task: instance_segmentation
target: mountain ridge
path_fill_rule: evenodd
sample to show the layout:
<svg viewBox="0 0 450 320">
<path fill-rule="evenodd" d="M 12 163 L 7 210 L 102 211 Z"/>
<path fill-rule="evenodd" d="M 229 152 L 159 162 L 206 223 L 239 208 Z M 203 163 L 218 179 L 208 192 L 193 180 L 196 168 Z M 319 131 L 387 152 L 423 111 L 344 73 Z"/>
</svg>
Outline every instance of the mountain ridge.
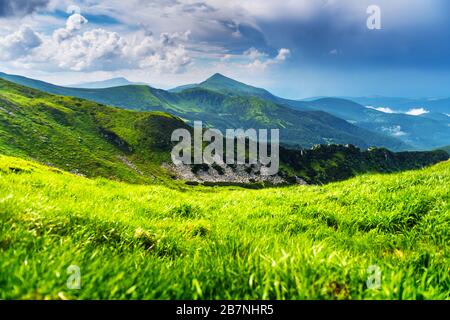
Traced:
<svg viewBox="0 0 450 320">
<path fill-rule="evenodd" d="M 172 115 L 158 111 L 140 112 L 112 107 L 83 99 L 54 95 L 16 84 L 0 79 L 0 153 L 33 160 L 77 174 L 92 177 L 99 177 L 139 184 L 149 184 L 160 183 L 176 186 L 183 186 L 185 178 L 177 182 L 178 171 L 166 165 L 171 163 L 171 151 L 175 143 L 171 141 L 171 133 L 176 129 L 182 128 L 192 130 L 184 121 Z M 279 173 L 273 177 L 262 177 L 257 167 L 236 168 L 230 167 L 219 169 L 213 166 L 192 166 L 187 168 L 193 178 L 201 181 L 261 183 L 297 183 L 302 180 L 311 183 L 324 183 L 348 178 L 367 171 L 388 172 L 417 168 L 448 159 L 449 155 L 443 151 L 412 153 L 408 152 L 396 154 L 383 149 L 371 149 L 365 152 L 353 146 L 337 146 L 331 145 L 309 150 L 290 150 L 280 147 L 280 155 L 281 165 Z M 345 126 L 349 124 L 342 120 Z"/>
<path fill-rule="evenodd" d="M 157 89 L 147 86 L 125 86 L 102 89 L 80 89 L 61 87 L 22 77 L 7 76 L 10 81 L 23 84 L 50 93 L 87 99 L 99 103 L 130 109 L 144 111 L 164 111 L 190 121 L 199 120 L 204 121 L 206 125 L 222 128 L 277 128 L 281 130 L 282 143 L 310 147 L 315 144 L 333 143 L 342 144 L 350 143 L 365 148 L 372 146 L 383 146 L 393 150 L 405 150 L 411 147 L 399 140 L 355 126 L 335 116 L 315 110 L 302 111 L 291 108 L 276 102 L 249 95 L 239 95 L 202 88 L 193 88 L 184 90 L 179 93 L 172 93 L 161 89 Z M 240 82 L 232 81 L 233 85 Z"/>
<path fill-rule="evenodd" d="M 117 78 L 112 78 L 100 81 L 84 82 L 68 85 L 65 87 L 71 88 L 92 89 L 102 89 L 106 88 L 123 86 L 130 85 L 147 85 L 149 84 L 138 82 L 132 82 L 127 79 L 123 77 L 115 77 Z"/>
</svg>

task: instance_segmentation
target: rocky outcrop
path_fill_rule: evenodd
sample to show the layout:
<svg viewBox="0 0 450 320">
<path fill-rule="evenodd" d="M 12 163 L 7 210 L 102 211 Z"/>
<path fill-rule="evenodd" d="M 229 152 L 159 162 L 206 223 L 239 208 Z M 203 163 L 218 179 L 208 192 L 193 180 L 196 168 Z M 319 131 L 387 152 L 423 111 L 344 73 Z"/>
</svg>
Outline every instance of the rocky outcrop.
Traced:
<svg viewBox="0 0 450 320">
<path fill-rule="evenodd" d="M 271 175 L 263 175 L 264 169 L 260 164 L 252 165 L 217 165 L 219 164 L 208 165 L 204 164 L 200 165 L 177 165 L 164 163 L 163 167 L 167 169 L 173 173 L 177 179 L 183 180 L 189 182 L 212 184 L 253 184 L 262 183 L 270 185 L 303 184 L 307 184 L 303 179 L 296 177 L 287 177 L 281 174 Z"/>
</svg>

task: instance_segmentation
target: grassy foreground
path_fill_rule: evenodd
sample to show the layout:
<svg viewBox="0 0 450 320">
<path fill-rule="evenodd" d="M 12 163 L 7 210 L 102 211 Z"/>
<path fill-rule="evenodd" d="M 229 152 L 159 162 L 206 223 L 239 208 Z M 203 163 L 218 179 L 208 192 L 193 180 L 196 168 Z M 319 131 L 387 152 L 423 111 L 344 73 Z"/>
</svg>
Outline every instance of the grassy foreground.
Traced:
<svg viewBox="0 0 450 320">
<path fill-rule="evenodd" d="M 237 188 L 192 188 L 176 190 L 161 186 L 139 186 L 99 179 L 91 180 L 15 158 L 0 156 L 0 299 L 253 299 L 450 299 L 450 161 L 427 169 L 387 175 L 365 175 L 343 182 L 321 186 L 300 186 L 259 190 L 245 190 Z M 78 265 L 81 272 L 81 290 L 71 290 L 66 287 L 69 265 Z M 374 264 L 381 270 L 381 288 L 369 289 L 366 283 Z"/>
</svg>

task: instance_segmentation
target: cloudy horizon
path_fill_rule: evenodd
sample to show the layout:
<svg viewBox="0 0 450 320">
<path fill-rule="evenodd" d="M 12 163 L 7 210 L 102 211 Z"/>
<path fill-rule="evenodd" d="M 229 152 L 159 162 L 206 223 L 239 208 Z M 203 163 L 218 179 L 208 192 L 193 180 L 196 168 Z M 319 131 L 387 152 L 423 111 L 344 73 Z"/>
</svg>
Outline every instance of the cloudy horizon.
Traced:
<svg viewBox="0 0 450 320">
<path fill-rule="evenodd" d="M 447 18 L 450 3 L 444 0 L 422 1 L 418 0 L 378 1 L 290 0 L 282 3 L 275 1 L 196 1 L 186 0 L 124 1 L 5 0 L 0 3 L 0 71 L 27 76 L 62 85 L 124 77 L 133 82 L 143 82 L 165 89 L 189 83 L 200 82 L 217 72 L 246 83 L 266 88 L 277 95 L 293 98 L 304 98 L 312 96 L 364 96 L 377 94 L 387 96 L 419 97 L 449 96 L 450 82 L 450 22 Z M 381 10 L 382 30 L 368 30 L 366 23 L 368 16 L 366 9 L 371 4 L 377 4 Z"/>
</svg>

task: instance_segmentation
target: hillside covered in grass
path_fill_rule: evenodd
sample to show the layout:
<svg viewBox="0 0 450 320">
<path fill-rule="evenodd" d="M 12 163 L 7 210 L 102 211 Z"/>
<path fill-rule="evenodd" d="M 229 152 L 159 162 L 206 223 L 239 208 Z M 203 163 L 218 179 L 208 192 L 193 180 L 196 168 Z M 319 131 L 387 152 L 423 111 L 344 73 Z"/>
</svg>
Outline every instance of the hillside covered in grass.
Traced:
<svg viewBox="0 0 450 320">
<path fill-rule="evenodd" d="M 446 162 L 426 169 L 386 175 L 365 175 L 343 182 L 321 186 L 298 186 L 257 190 L 193 187 L 177 190 L 158 185 L 140 186 L 99 179 L 92 180 L 16 158 L 0 156 L 0 299 L 286 299 L 450 299 L 450 251 L 450 163 Z M 65 284 L 68 278 L 67 267 L 77 265 L 81 273 L 81 290 L 69 290 Z M 380 289 L 367 288 L 368 271 L 375 266 L 381 271 Z"/>
<path fill-rule="evenodd" d="M 173 184 L 175 173 L 161 166 L 166 163 L 171 163 L 170 152 L 174 144 L 170 141 L 172 132 L 180 127 L 190 129 L 187 124 L 177 117 L 161 112 L 139 112 L 120 109 L 77 98 L 52 95 L 0 79 L 0 154 L 27 158 L 71 172 L 90 177 L 100 177 L 134 183 L 160 183 Z M 296 176 L 310 183 L 323 183 L 346 179 L 358 174 L 369 172 L 392 172 L 423 167 L 448 159 L 449 155 L 443 151 L 402 153 L 395 154 L 384 149 L 372 149 L 366 152 L 353 147 L 339 146 L 323 146 L 312 150 L 291 150 L 280 148 L 282 167 L 280 175 L 286 183 L 295 183 Z M 227 177 L 218 173 L 215 180 L 235 182 L 242 179 L 234 168 L 234 173 Z M 259 179 L 258 173 L 252 179 Z M 207 166 L 206 171 L 213 170 Z"/>
<path fill-rule="evenodd" d="M 188 127 L 182 120 L 163 112 L 136 112 L 110 107 L 86 100 L 49 94 L 0 79 L 0 153 L 34 159 L 46 164 L 91 177 L 100 176 L 111 179 L 137 183 L 150 183 L 170 179 L 170 174 L 161 168 L 161 162 L 170 161 L 170 151 L 172 147 L 170 137 L 173 130 Z"/>
<path fill-rule="evenodd" d="M 290 145 L 299 145 L 303 147 L 310 147 L 316 144 L 344 144 L 349 143 L 365 148 L 372 146 L 381 146 L 394 150 L 409 150 L 413 148 L 397 138 L 363 129 L 328 113 L 312 109 L 300 110 L 295 110 L 266 96 L 252 94 L 247 90 L 243 91 L 238 89 L 242 84 L 218 90 L 225 77 L 219 77 L 219 81 L 214 81 L 215 77 L 210 78 L 214 85 L 188 88 L 180 92 L 172 92 L 141 85 L 133 85 L 100 89 L 84 89 L 63 87 L 23 77 L 0 73 L 0 78 L 29 87 L 44 91 L 48 93 L 81 98 L 130 110 L 149 111 L 163 111 L 185 119 L 191 124 L 195 121 L 203 121 L 205 126 L 217 128 L 221 130 L 228 128 L 253 128 L 257 129 L 278 128 L 281 133 L 280 138 L 282 143 Z M 227 79 L 232 84 L 235 80 Z M 233 89 L 236 94 L 229 94 Z"/>
<path fill-rule="evenodd" d="M 439 148 L 440 150 L 444 150 L 445 151 L 449 154 L 450 154 L 450 145 L 448 146 L 447 146 Z"/>
</svg>

